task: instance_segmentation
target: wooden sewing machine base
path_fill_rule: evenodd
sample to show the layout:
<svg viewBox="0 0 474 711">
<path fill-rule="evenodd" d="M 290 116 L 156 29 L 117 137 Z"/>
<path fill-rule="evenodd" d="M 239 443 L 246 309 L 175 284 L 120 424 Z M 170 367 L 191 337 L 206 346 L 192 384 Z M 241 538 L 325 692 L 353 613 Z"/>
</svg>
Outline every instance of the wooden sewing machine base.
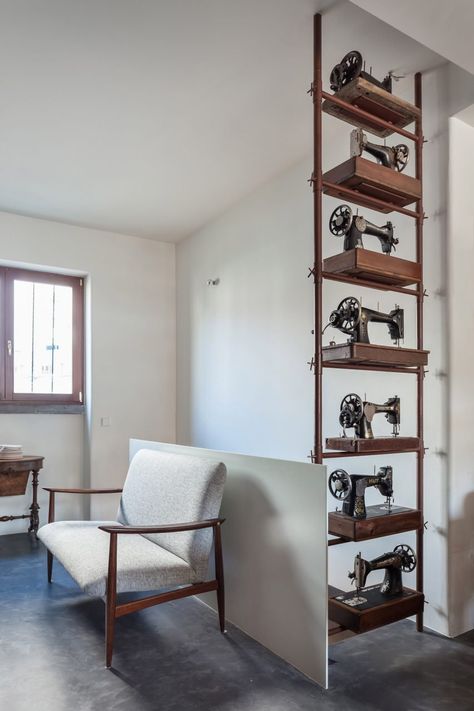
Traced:
<svg viewBox="0 0 474 711">
<path fill-rule="evenodd" d="M 374 116 L 390 122 L 394 127 L 403 128 L 421 117 L 421 110 L 416 106 L 361 77 L 357 77 L 341 88 L 337 94 L 337 98 L 341 99 L 348 104 L 358 107 Z M 386 137 L 392 135 L 393 129 L 382 127 L 376 123 L 372 122 L 368 116 L 364 118 L 354 117 L 350 110 L 350 106 L 346 107 L 333 103 L 330 99 L 326 99 L 321 107 L 323 111 L 351 124 L 364 129 L 380 137 Z"/>
<path fill-rule="evenodd" d="M 363 519 L 357 519 L 340 511 L 328 513 L 328 530 L 330 535 L 338 536 L 353 541 L 359 541 L 419 529 L 422 525 L 422 518 L 421 511 L 393 505 L 389 511 L 385 504 L 379 505 L 368 506 L 366 510 L 367 516 Z"/>
<path fill-rule="evenodd" d="M 354 342 L 342 344 L 329 345 L 322 348 L 323 365 L 358 365 L 414 368 L 414 367 L 427 365 L 429 351 L 412 349 L 402 347 L 384 346 Z"/>
<path fill-rule="evenodd" d="M 392 255 L 387 255 L 367 249 L 358 247 L 327 258 L 323 262 L 323 270 L 326 274 L 337 275 L 370 281 L 378 285 L 383 284 L 387 286 L 398 286 L 402 287 L 421 282 L 421 264 L 399 258 Z"/>
<path fill-rule="evenodd" d="M 323 192 L 333 197 L 344 199 L 345 195 L 343 191 L 339 191 L 338 187 L 347 188 L 356 192 L 351 201 L 379 212 L 388 213 L 399 207 L 403 207 L 421 199 L 421 183 L 418 179 L 358 156 L 354 156 L 323 174 Z M 372 198 L 383 202 L 385 206 L 373 202 Z"/>
<path fill-rule="evenodd" d="M 326 447 L 330 450 L 336 450 L 358 454 L 374 452 L 382 452 L 386 453 L 391 452 L 416 451 L 420 445 L 420 441 L 418 437 L 391 436 L 389 437 L 376 437 L 368 439 L 345 437 L 331 437 L 326 439 Z"/>
<path fill-rule="evenodd" d="M 358 633 L 364 632 L 414 615 L 423 610 L 424 600 L 424 594 L 405 587 L 400 595 L 389 597 L 380 593 L 380 584 L 360 589 L 359 596 L 366 601 L 356 605 L 349 604 L 357 595 L 356 589 L 346 592 L 342 592 L 335 597 L 329 598 L 329 618 L 343 627 Z"/>
</svg>

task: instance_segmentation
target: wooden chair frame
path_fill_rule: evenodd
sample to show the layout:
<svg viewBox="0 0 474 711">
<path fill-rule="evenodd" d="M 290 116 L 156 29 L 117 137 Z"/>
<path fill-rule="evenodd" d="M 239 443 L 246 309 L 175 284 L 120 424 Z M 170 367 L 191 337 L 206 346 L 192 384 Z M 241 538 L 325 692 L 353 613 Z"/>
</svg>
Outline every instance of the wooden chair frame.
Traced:
<svg viewBox="0 0 474 711">
<path fill-rule="evenodd" d="M 106 667 L 110 669 L 112 662 L 115 627 L 116 619 L 130 613 L 169 601 L 216 590 L 220 631 L 225 634 L 225 597 L 221 527 L 226 519 L 216 518 L 194 522 L 155 526 L 99 526 L 100 530 L 110 534 L 107 583 L 106 588 L 105 641 L 105 651 Z M 214 536 L 215 568 L 216 577 L 212 580 L 188 585 L 155 595 L 145 597 L 131 602 L 117 604 L 117 547 L 118 535 L 135 535 L 169 533 L 203 529 L 212 527 Z M 121 493 L 123 489 L 70 489 L 45 487 L 44 490 L 49 492 L 49 508 L 48 523 L 54 522 L 55 512 L 55 493 L 92 494 Z M 52 582 L 53 555 L 48 549 L 47 560 L 48 583 Z"/>
</svg>

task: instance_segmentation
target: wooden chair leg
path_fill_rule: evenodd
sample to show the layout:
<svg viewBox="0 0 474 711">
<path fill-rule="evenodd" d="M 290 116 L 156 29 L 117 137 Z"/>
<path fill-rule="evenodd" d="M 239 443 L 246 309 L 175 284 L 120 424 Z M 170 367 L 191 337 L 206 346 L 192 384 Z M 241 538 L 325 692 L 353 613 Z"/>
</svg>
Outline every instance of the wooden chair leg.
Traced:
<svg viewBox="0 0 474 711">
<path fill-rule="evenodd" d="M 105 627 L 106 667 L 110 668 L 112 664 L 114 638 L 116 614 L 116 584 L 117 562 L 117 534 L 110 534 L 109 562 L 106 597 L 106 604 Z"/>
<path fill-rule="evenodd" d="M 48 583 L 52 582 L 53 559 L 53 555 L 48 549 L 47 554 L 47 567 Z"/>
<path fill-rule="evenodd" d="M 215 528 L 215 566 L 216 578 L 218 585 L 217 592 L 217 598 L 218 610 L 220 629 L 222 633 L 226 633 L 225 624 L 225 592 L 224 581 L 223 560 L 221 534 L 221 527 L 219 523 Z"/>
<path fill-rule="evenodd" d="M 106 667 L 110 668 L 112 664 L 113 650 L 114 637 L 115 627 L 115 610 L 111 608 L 107 600 L 106 607 L 106 628 L 105 635 L 106 657 Z"/>
</svg>

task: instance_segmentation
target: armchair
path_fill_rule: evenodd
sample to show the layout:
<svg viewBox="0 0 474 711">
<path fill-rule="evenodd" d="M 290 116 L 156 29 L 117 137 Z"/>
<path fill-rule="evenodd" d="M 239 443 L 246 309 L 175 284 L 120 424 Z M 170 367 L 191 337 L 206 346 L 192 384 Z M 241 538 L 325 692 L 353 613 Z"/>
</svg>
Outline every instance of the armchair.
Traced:
<svg viewBox="0 0 474 711">
<path fill-rule="evenodd" d="M 226 474 L 225 466 L 212 460 L 141 449 L 133 458 L 123 489 L 69 489 L 49 488 L 49 522 L 39 530 L 38 536 L 47 548 L 48 583 L 52 580 L 53 557 L 57 558 L 85 592 L 105 598 L 106 668 L 112 665 L 115 623 L 119 617 L 161 603 L 205 592 L 216 591 L 220 629 L 225 632 L 224 582 L 221 529 L 224 519 L 218 517 Z M 59 493 L 96 494 L 122 492 L 117 521 L 76 521 L 55 522 L 55 495 Z M 117 602 L 120 592 L 161 590 L 168 589 L 130 602 Z M 214 540 L 215 578 L 207 580 L 209 557 Z"/>
</svg>

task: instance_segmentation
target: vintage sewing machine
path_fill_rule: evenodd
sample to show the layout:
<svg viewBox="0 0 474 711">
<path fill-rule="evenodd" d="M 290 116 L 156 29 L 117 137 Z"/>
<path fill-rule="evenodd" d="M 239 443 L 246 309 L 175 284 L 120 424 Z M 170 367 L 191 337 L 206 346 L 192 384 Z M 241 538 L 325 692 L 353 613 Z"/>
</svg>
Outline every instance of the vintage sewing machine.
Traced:
<svg viewBox="0 0 474 711">
<path fill-rule="evenodd" d="M 384 413 L 389 423 L 393 425 L 393 436 L 397 436 L 399 432 L 400 418 L 400 398 L 396 396 L 388 399 L 384 404 L 377 404 L 364 401 L 355 393 L 350 393 L 343 398 L 340 407 L 339 421 L 344 431 L 344 437 L 346 437 L 346 429 L 350 428 L 354 428 L 354 434 L 356 438 L 367 439 L 374 439 L 371 423 L 375 414 Z"/>
<path fill-rule="evenodd" d="M 381 81 L 374 78 L 371 73 L 365 72 L 365 63 L 360 52 L 355 50 L 345 55 L 339 64 L 335 65 L 330 74 L 330 87 L 334 92 L 338 92 L 346 85 L 355 79 L 360 77 L 389 92 L 392 92 L 392 76 L 390 73 Z"/>
<path fill-rule="evenodd" d="M 349 475 L 345 470 L 341 469 L 334 470 L 330 475 L 328 481 L 328 486 L 332 496 L 339 501 L 343 501 L 343 513 L 357 519 L 365 519 L 367 515 L 365 500 L 365 490 L 369 487 L 375 487 L 386 499 L 385 508 L 390 511 L 392 507 L 393 487 L 393 468 L 389 466 L 380 467 L 378 474 L 370 475 Z"/>
<path fill-rule="evenodd" d="M 351 142 L 350 144 L 351 156 L 362 156 L 363 152 L 367 152 L 375 158 L 379 164 L 396 171 L 401 172 L 405 169 L 408 162 L 409 154 L 409 150 L 407 144 L 398 144 L 392 147 L 369 142 L 365 133 L 360 129 L 354 129 L 351 133 Z"/>
<path fill-rule="evenodd" d="M 368 600 L 361 596 L 369 573 L 375 570 L 385 570 L 385 577 L 378 591 L 383 595 L 387 597 L 399 596 L 403 593 L 402 572 L 412 572 L 416 566 L 416 555 L 410 546 L 404 544 L 396 546 L 392 552 L 385 553 L 370 561 L 364 560 L 359 552 L 354 561 L 354 570 L 348 576 L 356 586 L 356 592 L 353 598 L 345 599 L 345 604 L 352 606 L 364 604 Z"/>
<path fill-rule="evenodd" d="M 384 225 L 378 226 L 370 222 L 360 215 L 353 215 L 351 208 L 347 205 L 343 204 L 338 206 L 333 212 L 329 221 L 329 228 L 332 235 L 337 236 L 344 236 L 344 252 L 356 248 L 363 248 L 362 236 L 365 234 L 375 236 L 380 240 L 383 254 L 390 254 L 392 250 L 396 249 L 395 245 L 399 243 L 398 239 L 394 237 L 394 228 L 390 220 Z"/>
<path fill-rule="evenodd" d="M 403 337 L 404 333 L 404 311 L 396 305 L 395 309 L 391 311 L 387 314 L 382 312 L 363 307 L 358 299 L 354 297 L 347 297 L 340 302 L 336 310 L 332 311 L 329 317 L 329 321 L 324 330 L 324 332 L 329 325 L 350 336 L 347 342 L 370 343 L 368 331 L 368 325 L 370 322 L 379 323 L 386 323 L 388 327 L 391 339 L 398 344 Z"/>
</svg>

